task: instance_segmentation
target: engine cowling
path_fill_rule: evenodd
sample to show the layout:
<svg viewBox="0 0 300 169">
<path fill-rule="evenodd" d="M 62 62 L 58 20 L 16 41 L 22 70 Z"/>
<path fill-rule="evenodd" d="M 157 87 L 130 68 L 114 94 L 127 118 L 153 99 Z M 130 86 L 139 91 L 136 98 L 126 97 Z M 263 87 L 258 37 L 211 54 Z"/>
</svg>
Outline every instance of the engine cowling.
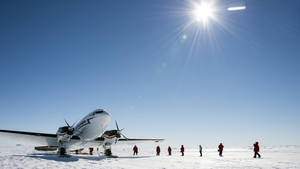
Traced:
<svg viewBox="0 0 300 169">
<path fill-rule="evenodd" d="M 71 141 L 70 140 L 74 132 L 74 128 L 72 128 L 69 126 L 63 126 L 65 127 L 60 127 L 57 132 L 56 135 L 57 133 L 57 140 L 59 143 Z"/>
<path fill-rule="evenodd" d="M 119 131 L 117 130 L 107 130 L 109 131 L 105 131 L 101 137 L 104 138 L 120 138 L 121 136 Z"/>
</svg>

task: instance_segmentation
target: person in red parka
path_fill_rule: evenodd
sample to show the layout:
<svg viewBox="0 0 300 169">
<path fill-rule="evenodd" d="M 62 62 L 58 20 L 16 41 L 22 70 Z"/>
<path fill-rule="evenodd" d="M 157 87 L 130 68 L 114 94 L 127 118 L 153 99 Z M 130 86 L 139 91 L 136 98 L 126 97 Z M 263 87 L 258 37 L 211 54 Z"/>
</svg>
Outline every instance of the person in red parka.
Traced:
<svg viewBox="0 0 300 169">
<path fill-rule="evenodd" d="M 185 146 L 181 145 L 180 151 L 182 154 L 183 157 L 184 155 L 184 147 Z"/>
<path fill-rule="evenodd" d="M 169 156 L 171 156 L 172 150 L 170 146 L 169 145 L 168 150 Z"/>
<path fill-rule="evenodd" d="M 160 147 L 158 145 L 156 148 L 156 155 L 159 156 L 160 154 Z"/>
<path fill-rule="evenodd" d="M 138 155 L 138 147 L 135 145 L 133 148 L 133 153 L 134 151 L 133 155 Z"/>
<path fill-rule="evenodd" d="M 218 147 L 219 156 L 222 157 L 223 148 L 224 148 L 223 144 L 221 142 Z"/>
<path fill-rule="evenodd" d="M 259 153 L 259 146 L 257 141 L 254 145 L 253 143 L 254 149 L 254 157 L 255 159 L 257 155 L 260 159 L 261 157 L 261 155 Z"/>
<path fill-rule="evenodd" d="M 89 154 L 92 155 L 93 155 L 93 151 L 94 149 L 95 148 L 91 147 L 89 149 Z"/>
</svg>

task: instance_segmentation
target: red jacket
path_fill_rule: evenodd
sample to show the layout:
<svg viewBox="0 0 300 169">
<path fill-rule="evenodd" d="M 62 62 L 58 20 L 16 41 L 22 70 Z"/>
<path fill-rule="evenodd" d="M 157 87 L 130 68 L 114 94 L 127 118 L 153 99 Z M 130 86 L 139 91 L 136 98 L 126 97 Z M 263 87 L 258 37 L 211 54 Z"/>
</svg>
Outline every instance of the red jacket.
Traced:
<svg viewBox="0 0 300 169">
<path fill-rule="evenodd" d="M 224 146 L 221 144 L 218 146 L 219 150 L 217 151 L 223 151 Z"/>
<path fill-rule="evenodd" d="M 181 152 L 184 152 L 184 148 L 185 147 L 181 146 Z"/>
<path fill-rule="evenodd" d="M 134 146 L 133 150 L 134 152 L 138 152 L 138 150 L 137 146 Z"/>
<path fill-rule="evenodd" d="M 171 152 L 172 151 L 171 147 L 168 147 L 168 152 Z"/>
<path fill-rule="evenodd" d="M 156 151 L 157 152 L 159 153 L 160 152 L 160 148 L 161 147 L 157 146 Z"/>
<path fill-rule="evenodd" d="M 259 152 L 259 147 L 258 143 L 255 143 L 254 146 L 254 152 Z"/>
</svg>

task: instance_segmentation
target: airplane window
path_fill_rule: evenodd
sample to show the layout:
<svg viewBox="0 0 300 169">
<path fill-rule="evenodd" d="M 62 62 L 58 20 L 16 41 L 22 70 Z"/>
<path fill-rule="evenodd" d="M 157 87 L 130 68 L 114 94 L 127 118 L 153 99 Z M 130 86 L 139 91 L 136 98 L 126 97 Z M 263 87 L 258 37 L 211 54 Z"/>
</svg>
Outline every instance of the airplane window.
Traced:
<svg viewBox="0 0 300 169">
<path fill-rule="evenodd" d="M 102 110 L 98 110 L 100 111 L 96 111 L 95 114 L 99 114 L 105 112 Z"/>
<path fill-rule="evenodd" d="M 91 115 L 100 114 L 104 112 L 104 110 L 100 109 L 101 110 L 97 110 L 91 113 Z"/>
</svg>

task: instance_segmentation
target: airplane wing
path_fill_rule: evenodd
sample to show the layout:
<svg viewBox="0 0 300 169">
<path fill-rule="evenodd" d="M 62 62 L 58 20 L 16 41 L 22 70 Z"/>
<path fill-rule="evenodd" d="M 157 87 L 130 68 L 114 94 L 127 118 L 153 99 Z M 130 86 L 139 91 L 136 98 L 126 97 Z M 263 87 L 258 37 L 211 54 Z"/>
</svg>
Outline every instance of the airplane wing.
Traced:
<svg viewBox="0 0 300 169">
<path fill-rule="evenodd" d="M 49 146 L 57 146 L 57 138 L 56 134 L 41 133 L 31 132 L 18 131 L 8 130 L 0 130 L 0 138 L 8 138 L 12 139 L 16 141 L 22 141 L 32 142 L 40 145 Z"/>
<path fill-rule="evenodd" d="M 55 134 L 42 133 L 32 132 L 19 131 L 7 130 L 0 130 L 0 138 L 6 138 L 11 139 L 17 142 L 23 143 L 24 142 L 33 143 L 39 145 L 34 149 L 38 150 L 43 151 L 52 151 L 56 150 L 58 146 L 57 141 L 57 135 Z M 82 142 L 79 137 L 75 136 L 73 136 L 70 141 L 70 144 L 73 145 L 81 147 L 83 146 L 86 147 L 97 146 L 101 145 L 103 140 L 97 140 L 85 142 Z"/>
<path fill-rule="evenodd" d="M 19 131 L 7 130 L 0 130 L 0 138 L 7 138 L 15 140 L 15 141 L 35 143 L 39 145 L 38 149 L 44 150 L 45 149 L 53 148 L 53 149 L 57 148 L 57 135 L 55 134 L 42 133 L 32 132 Z M 102 145 L 104 141 L 104 137 L 99 137 L 91 141 L 84 142 L 80 141 L 80 137 L 73 136 L 70 143 L 75 144 L 83 145 L 88 147 L 89 146 L 97 146 Z M 118 139 L 118 143 L 129 144 L 139 143 L 152 142 L 160 142 L 164 140 L 165 139 L 130 139 L 120 138 L 122 139 Z"/>
</svg>

